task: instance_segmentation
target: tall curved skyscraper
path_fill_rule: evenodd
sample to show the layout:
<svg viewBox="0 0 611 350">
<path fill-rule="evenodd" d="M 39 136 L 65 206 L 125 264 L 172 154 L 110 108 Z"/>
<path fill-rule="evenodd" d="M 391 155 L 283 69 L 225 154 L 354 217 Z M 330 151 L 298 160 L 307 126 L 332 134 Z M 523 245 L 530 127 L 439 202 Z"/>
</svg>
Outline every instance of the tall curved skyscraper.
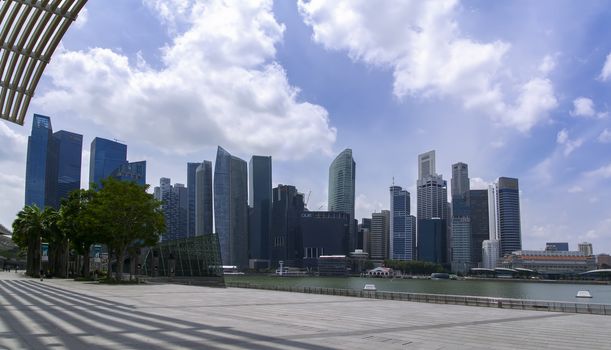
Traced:
<svg viewBox="0 0 611 350">
<path fill-rule="evenodd" d="M 232 155 L 219 145 L 217 152 L 214 173 L 214 204 L 215 230 L 219 237 L 223 265 L 234 265 L 240 268 L 247 268 L 249 260 L 248 255 L 248 210 L 247 201 L 248 195 L 247 172 L 247 166 L 245 161 Z"/>
<path fill-rule="evenodd" d="M 330 165 L 329 170 L 328 210 L 342 212 L 350 214 L 351 225 L 349 243 L 349 250 L 352 251 L 356 248 L 355 225 L 352 223 L 355 218 L 355 162 L 352 156 L 352 150 L 348 148 L 341 152 Z"/>
</svg>

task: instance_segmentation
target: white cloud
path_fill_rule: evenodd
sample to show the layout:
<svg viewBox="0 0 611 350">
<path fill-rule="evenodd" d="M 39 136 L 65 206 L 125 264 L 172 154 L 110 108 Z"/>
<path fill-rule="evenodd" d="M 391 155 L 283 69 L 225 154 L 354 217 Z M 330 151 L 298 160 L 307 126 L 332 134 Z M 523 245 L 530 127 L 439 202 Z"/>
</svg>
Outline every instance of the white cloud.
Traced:
<svg viewBox="0 0 611 350">
<path fill-rule="evenodd" d="M 88 11 L 86 7 L 85 7 L 81 9 L 75 22 L 74 23 L 74 27 L 78 29 L 84 27 L 88 20 Z"/>
<path fill-rule="evenodd" d="M 355 213 L 360 221 L 360 217 L 371 217 L 371 213 L 376 212 L 380 212 L 384 208 L 383 204 L 377 201 L 369 199 L 366 195 L 361 193 L 356 196 L 355 201 Z"/>
<path fill-rule="evenodd" d="M 598 141 L 602 143 L 611 143 L 611 131 L 605 128 L 598 137 Z"/>
<path fill-rule="evenodd" d="M 14 160 L 23 158 L 25 154 L 27 146 L 27 136 L 21 134 L 17 132 L 4 121 L 0 121 L 0 160 Z"/>
<path fill-rule="evenodd" d="M 583 192 L 583 188 L 577 185 L 572 187 L 571 187 L 566 191 L 569 193 L 578 193 Z"/>
<path fill-rule="evenodd" d="M 47 113 L 69 112 L 108 128 L 115 135 L 125 140 L 137 138 L 148 142 L 164 152 L 185 154 L 198 152 L 205 147 L 220 144 L 234 152 L 270 154 L 277 158 L 300 158 L 315 152 L 330 154 L 337 132 L 330 124 L 327 111 L 323 107 L 299 100 L 299 89 L 290 85 L 284 70 L 275 60 L 276 51 L 275 46 L 282 40 L 284 29 L 273 17 L 271 0 L 234 3 L 223 1 L 151 1 L 144 1 L 161 15 L 166 23 L 187 28 L 161 50 L 162 69 L 149 68 L 141 54 L 133 64 L 128 57 L 107 48 L 93 48 L 86 51 L 58 50 L 46 72 L 54 87 L 40 96 L 37 101 Z"/>
<path fill-rule="evenodd" d="M 556 66 L 556 61 L 554 56 L 550 55 L 546 55 L 539 66 L 539 71 L 545 75 L 549 74 Z"/>
<path fill-rule="evenodd" d="M 607 164 L 609 165 L 603 166 L 595 170 L 587 172 L 584 174 L 588 177 L 595 178 L 602 178 L 604 179 L 611 178 L 611 164 Z"/>
<path fill-rule="evenodd" d="M 577 139 L 573 140 L 569 139 L 569 135 L 567 130 L 566 129 L 562 129 L 559 133 L 558 131 L 556 142 L 559 144 L 564 145 L 564 150 L 563 152 L 565 156 L 569 155 L 583 144 L 583 139 Z"/>
<path fill-rule="evenodd" d="M 312 27 L 314 40 L 328 49 L 345 50 L 352 59 L 392 70 L 394 78 L 394 94 L 400 98 L 406 96 L 426 97 L 434 95 L 445 95 L 458 98 L 466 108 L 478 108 L 490 115 L 500 124 L 516 128 L 521 131 L 527 131 L 540 121 L 547 119 L 549 111 L 558 105 L 551 82 L 544 78 L 534 78 L 521 83 L 505 82 L 502 73 L 502 61 L 511 46 L 507 43 L 500 41 L 481 43 L 461 35 L 456 18 L 458 1 L 452 0 L 423 2 L 419 1 L 391 0 L 380 6 L 375 1 L 359 0 L 326 1 L 322 0 L 299 0 L 298 5 L 305 23 Z M 517 96 L 512 103 L 503 85 L 508 85 Z M 551 70 L 552 60 L 551 55 L 545 68 Z"/>
<path fill-rule="evenodd" d="M 600 80 L 605 81 L 609 80 L 610 77 L 611 79 L 611 53 L 610 53 L 606 56 L 606 60 L 599 77 Z"/>
<path fill-rule="evenodd" d="M 569 113 L 573 116 L 593 117 L 597 114 L 594 107 L 594 103 L 591 99 L 584 97 L 579 97 L 573 101 L 574 109 Z"/>
<path fill-rule="evenodd" d="M 494 182 L 489 182 L 481 178 L 477 177 L 471 177 L 470 180 L 470 188 L 475 190 L 480 189 L 478 190 L 484 189 L 488 189 L 488 186 L 492 184 Z"/>
</svg>

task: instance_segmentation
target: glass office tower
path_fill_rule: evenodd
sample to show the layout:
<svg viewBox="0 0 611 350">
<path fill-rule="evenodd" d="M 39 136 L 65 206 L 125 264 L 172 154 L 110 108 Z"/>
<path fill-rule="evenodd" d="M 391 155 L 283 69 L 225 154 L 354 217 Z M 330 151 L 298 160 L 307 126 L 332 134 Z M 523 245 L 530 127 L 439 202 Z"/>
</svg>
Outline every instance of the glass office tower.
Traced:
<svg viewBox="0 0 611 350">
<path fill-rule="evenodd" d="M 89 179 L 90 183 L 94 183 L 99 187 L 101 184 L 101 180 L 110 176 L 121 166 L 127 163 L 127 145 L 102 138 L 97 137 L 91 142 L 90 155 L 90 166 Z"/>
<path fill-rule="evenodd" d="M 25 205 L 35 205 L 42 209 L 51 205 L 53 190 L 52 180 L 57 169 L 53 164 L 54 162 L 53 153 L 50 149 L 53 145 L 52 129 L 50 117 L 36 114 L 34 115 L 31 134 L 28 138 L 28 144 L 26 168 L 25 201 Z"/>
<path fill-rule="evenodd" d="M 249 215 L 249 255 L 251 259 L 259 259 L 268 260 L 270 257 L 270 239 L 271 221 L 272 199 L 272 161 L 271 156 L 255 156 L 250 159 L 249 166 L 249 205 L 251 208 L 251 215 Z"/>
</svg>

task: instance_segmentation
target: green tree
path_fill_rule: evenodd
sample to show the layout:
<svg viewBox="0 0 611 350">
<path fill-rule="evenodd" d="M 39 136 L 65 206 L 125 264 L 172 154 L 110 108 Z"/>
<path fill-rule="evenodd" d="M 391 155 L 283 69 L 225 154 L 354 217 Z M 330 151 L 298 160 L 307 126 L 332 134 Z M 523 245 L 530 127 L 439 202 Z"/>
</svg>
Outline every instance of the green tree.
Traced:
<svg viewBox="0 0 611 350">
<path fill-rule="evenodd" d="M 117 258 L 116 279 L 120 279 L 123 272 L 123 262 L 129 248 L 134 249 L 141 247 L 153 245 L 159 240 L 159 236 L 165 228 L 164 217 L 160 210 L 161 202 L 154 199 L 152 195 L 146 192 L 148 185 L 142 186 L 132 182 L 119 181 L 112 177 L 102 181 L 102 188 L 93 198 L 90 204 L 91 213 L 97 222 L 101 240 Z"/>
<path fill-rule="evenodd" d="M 26 265 L 26 274 L 33 277 L 39 277 L 41 259 L 40 244 L 42 234 L 44 230 L 42 212 L 35 204 L 30 206 L 26 206 L 18 213 L 16 218 L 13 223 L 13 240 L 22 250 L 27 250 Z"/>
<path fill-rule="evenodd" d="M 52 276 L 66 278 L 68 246 L 68 239 L 64 231 L 60 225 L 61 217 L 61 212 L 51 207 L 47 207 L 42 213 L 41 217 L 43 229 L 42 234 L 42 239 L 49 244 L 48 255 L 48 263 L 49 271 Z"/>
<path fill-rule="evenodd" d="M 90 208 L 90 204 L 97 193 L 93 189 L 87 190 L 80 189 L 71 192 L 67 198 L 62 201 L 59 224 L 62 230 L 70 241 L 70 245 L 79 256 L 82 257 L 83 262 L 80 273 L 83 276 L 88 276 L 90 268 L 90 250 L 92 245 L 100 241 L 99 228 L 99 224 Z"/>
</svg>

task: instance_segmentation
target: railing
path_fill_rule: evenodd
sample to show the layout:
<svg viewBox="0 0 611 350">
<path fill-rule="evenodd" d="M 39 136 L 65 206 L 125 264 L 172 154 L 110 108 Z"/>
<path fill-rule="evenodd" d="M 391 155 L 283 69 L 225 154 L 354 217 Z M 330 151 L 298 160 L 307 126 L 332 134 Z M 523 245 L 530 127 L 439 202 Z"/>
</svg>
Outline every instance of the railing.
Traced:
<svg viewBox="0 0 611 350">
<path fill-rule="evenodd" d="M 592 314 L 603 315 L 611 315 L 611 305 L 605 304 L 571 303 L 571 302 L 536 300 L 518 299 L 471 296 L 415 293 L 376 291 L 315 287 L 300 287 L 271 285 L 269 286 L 253 284 L 245 282 L 233 282 L 226 282 L 227 287 L 259 289 L 314 294 L 355 297 L 390 300 L 418 302 L 486 307 L 557 312 Z"/>
</svg>

